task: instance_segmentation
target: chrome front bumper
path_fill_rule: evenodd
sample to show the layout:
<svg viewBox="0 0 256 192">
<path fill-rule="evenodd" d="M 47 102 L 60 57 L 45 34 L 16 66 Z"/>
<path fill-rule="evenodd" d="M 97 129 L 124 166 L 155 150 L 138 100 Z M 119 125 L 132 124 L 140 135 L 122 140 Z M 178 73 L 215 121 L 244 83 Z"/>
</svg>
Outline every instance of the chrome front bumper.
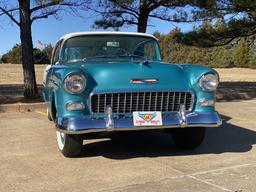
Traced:
<svg viewBox="0 0 256 192">
<path fill-rule="evenodd" d="M 222 124 L 222 120 L 217 112 L 193 112 L 187 114 L 181 111 L 179 113 L 168 115 L 162 117 L 163 126 L 154 126 L 140 127 L 134 126 L 132 118 L 114 118 L 107 114 L 105 118 L 94 119 L 90 117 L 72 118 L 57 118 L 57 124 L 56 129 L 61 132 L 69 134 L 80 134 L 97 132 L 120 131 L 134 131 L 138 130 L 159 129 L 175 128 L 196 127 L 217 127 Z"/>
</svg>

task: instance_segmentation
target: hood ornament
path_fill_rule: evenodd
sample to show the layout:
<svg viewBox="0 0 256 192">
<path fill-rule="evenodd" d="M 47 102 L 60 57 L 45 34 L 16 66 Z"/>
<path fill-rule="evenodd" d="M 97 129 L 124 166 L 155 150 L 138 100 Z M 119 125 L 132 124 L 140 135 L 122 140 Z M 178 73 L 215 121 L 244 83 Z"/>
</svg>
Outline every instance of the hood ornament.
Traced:
<svg viewBox="0 0 256 192">
<path fill-rule="evenodd" d="M 158 82 L 158 79 L 133 79 L 129 81 L 131 82 L 129 83 L 136 84 L 154 84 Z"/>
</svg>

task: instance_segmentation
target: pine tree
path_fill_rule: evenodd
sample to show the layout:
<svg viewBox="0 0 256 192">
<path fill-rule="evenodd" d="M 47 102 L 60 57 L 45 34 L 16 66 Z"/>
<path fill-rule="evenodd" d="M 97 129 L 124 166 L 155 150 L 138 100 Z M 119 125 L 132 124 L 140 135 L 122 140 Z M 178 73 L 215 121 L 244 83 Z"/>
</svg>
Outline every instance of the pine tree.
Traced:
<svg viewBox="0 0 256 192">
<path fill-rule="evenodd" d="M 244 38 L 241 38 L 240 41 L 239 40 L 236 46 L 235 44 L 234 51 L 233 59 L 234 61 L 234 65 L 237 67 L 248 67 L 252 64 L 253 60 L 253 54 L 250 43 L 249 43 L 248 39 Z"/>
<path fill-rule="evenodd" d="M 229 67 L 233 67 L 234 65 L 232 52 L 230 46 L 224 46 L 222 47 L 216 47 L 211 50 L 211 59 L 210 66 L 213 67 L 219 67 L 224 68 Z"/>
</svg>

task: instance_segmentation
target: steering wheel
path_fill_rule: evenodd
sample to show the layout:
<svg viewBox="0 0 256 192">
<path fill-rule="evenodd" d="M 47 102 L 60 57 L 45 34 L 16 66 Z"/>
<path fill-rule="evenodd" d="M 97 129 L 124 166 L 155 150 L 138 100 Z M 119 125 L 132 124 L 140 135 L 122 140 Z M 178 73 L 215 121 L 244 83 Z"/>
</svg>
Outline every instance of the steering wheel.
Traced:
<svg viewBox="0 0 256 192">
<path fill-rule="evenodd" d="M 130 54 L 126 49 L 122 48 L 118 48 L 114 51 L 114 55 L 129 55 Z"/>
</svg>

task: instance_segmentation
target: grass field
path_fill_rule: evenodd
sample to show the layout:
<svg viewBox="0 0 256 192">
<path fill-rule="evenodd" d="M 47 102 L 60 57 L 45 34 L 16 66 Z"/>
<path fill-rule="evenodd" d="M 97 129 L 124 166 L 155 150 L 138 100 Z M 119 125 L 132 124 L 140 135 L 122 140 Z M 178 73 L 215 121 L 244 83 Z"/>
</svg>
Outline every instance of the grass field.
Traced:
<svg viewBox="0 0 256 192">
<path fill-rule="evenodd" d="M 0 84 L 23 84 L 23 74 L 22 65 L 20 64 L 0 64 Z M 40 84 L 42 83 L 43 76 L 43 72 L 46 66 L 47 65 L 36 65 L 35 70 L 36 68 L 36 75 L 37 83 Z"/>
<path fill-rule="evenodd" d="M 255 69 L 235 68 L 232 68 L 228 69 L 215 69 L 219 72 L 220 76 L 222 82 L 239 81 L 256 82 L 256 71 Z M 23 78 L 22 65 L 18 64 L 1 64 L 0 67 L 0 84 L 22 84 L 23 82 Z M 47 65 L 36 65 L 35 70 L 36 68 L 36 73 L 37 83 L 41 85 L 43 77 L 43 72 L 46 66 Z"/>
</svg>

